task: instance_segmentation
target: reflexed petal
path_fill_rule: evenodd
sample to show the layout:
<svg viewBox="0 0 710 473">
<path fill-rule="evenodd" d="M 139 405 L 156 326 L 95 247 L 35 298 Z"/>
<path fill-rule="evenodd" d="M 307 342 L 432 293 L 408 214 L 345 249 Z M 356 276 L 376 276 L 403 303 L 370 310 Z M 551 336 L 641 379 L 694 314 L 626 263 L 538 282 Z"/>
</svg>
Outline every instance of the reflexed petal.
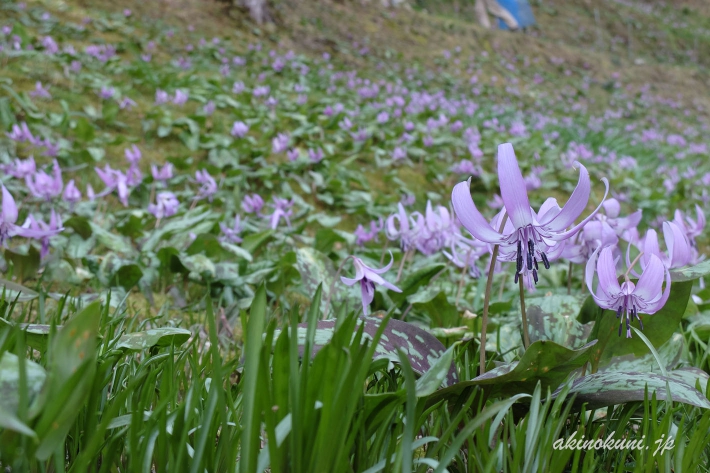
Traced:
<svg viewBox="0 0 710 473">
<path fill-rule="evenodd" d="M 597 265 L 597 272 L 599 279 L 599 286 L 606 294 L 611 295 L 621 291 L 618 281 L 616 271 L 616 263 L 613 257 L 613 247 L 604 247 L 601 251 Z"/>
<path fill-rule="evenodd" d="M 2 219 L 8 223 L 13 224 L 17 221 L 18 215 L 18 210 L 14 199 L 7 189 L 2 184 Z"/>
<path fill-rule="evenodd" d="M 527 193 L 525 182 L 519 167 L 513 148 L 512 144 L 505 143 L 498 146 L 498 173 L 501 195 L 506 209 L 514 226 L 520 228 L 532 224 L 532 214 Z"/>
<path fill-rule="evenodd" d="M 452 192 L 452 202 L 455 213 L 461 223 L 473 236 L 482 241 L 495 244 L 503 242 L 503 237 L 493 229 L 482 215 L 477 209 L 470 195 L 470 185 L 467 180 L 456 185 Z"/>
<path fill-rule="evenodd" d="M 658 256 L 652 254 L 647 265 L 642 274 L 633 292 L 633 294 L 645 301 L 652 301 L 657 300 L 662 293 L 662 285 L 666 271 L 665 267 Z"/>
<path fill-rule="evenodd" d="M 575 189 L 567 202 L 559 213 L 552 219 L 541 224 L 555 232 L 563 230 L 572 225 L 585 209 L 589 199 L 591 188 L 589 174 L 585 167 L 577 162 L 580 167 L 580 173 L 578 183 Z M 603 206 L 604 200 L 599 204 Z"/>
<path fill-rule="evenodd" d="M 388 271 L 392 266 L 394 261 L 392 253 L 390 252 L 391 261 L 385 267 L 378 269 L 368 267 L 365 265 L 366 269 L 370 271 L 377 274 L 382 274 Z"/>
<path fill-rule="evenodd" d="M 348 286 L 351 286 L 360 281 L 360 279 L 354 278 L 349 278 L 342 276 L 341 277 L 341 281 Z"/>
<path fill-rule="evenodd" d="M 556 199 L 552 197 L 550 197 L 543 203 L 538 212 L 536 218 L 537 222 L 546 222 L 551 220 L 559 213 L 561 209 Z"/>
<path fill-rule="evenodd" d="M 640 223 L 642 216 L 642 210 L 639 210 L 626 217 L 616 219 L 616 227 L 621 230 L 625 230 L 636 227 Z"/>
<path fill-rule="evenodd" d="M 641 260 L 644 263 L 643 266 L 647 265 L 651 258 L 651 255 L 656 255 L 660 260 L 664 256 L 661 254 L 657 236 L 657 234 L 654 229 L 649 229 L 644 240 L 643 246 L 643 250 L 644 254 L 642 255 Z"/>
<path fill-rule="evenodd" d="M 664 237 L 670 258 L 670 263 L 669 268 L 675 268 L 687 265 L 690 261 L 692 256 L 691 252 L 691 248 L 686 236 L 678 226 L 672 222 L 664 222 L 663 228 Z"/>
<path fill-rule="evenodd" d="M 605 178 L 600 179 L 605 183 L 605 194 L 597 208 L 582 221 L 571 229 L 567 231 L 552 234 L 551 238 L 557 241 L 560 241 L 569 238 L 575 234 L 589 221 L 593 218 L 600 209 L 608 194 L 609 190 L 609 181 Z M 574 194 L 573 195 L 558 216 L 553 221 L 557 227 L 558 225 L 557 221 L 562 213 L 564 213 L 565 209 L 570 203 Z M 545 228 L 554 231 L 549 225 L 544 225 Z M 566 228 L 565 226 L 560 229 Z"/>
</svg>

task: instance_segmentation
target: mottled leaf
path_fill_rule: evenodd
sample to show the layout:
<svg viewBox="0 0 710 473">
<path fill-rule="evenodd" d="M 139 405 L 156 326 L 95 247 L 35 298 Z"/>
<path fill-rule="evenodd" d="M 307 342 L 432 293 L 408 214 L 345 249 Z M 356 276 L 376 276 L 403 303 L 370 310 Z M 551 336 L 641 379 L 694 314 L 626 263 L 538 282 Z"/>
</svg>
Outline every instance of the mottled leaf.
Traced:
<svg viewBox="0 0 710 473">
<path fill-rule="evenodd" d="M 538 341 L 531 344 L 519 361 L 504 364 L 489 371 L 469 381 L 463 381 L 433 394 L 432 401 L 442 396 L 458 395 L 465 389 L 471 386 L 481 386 L 492 395 L 512 395 L 520 393 L 532 393 L 539 381 L 544 392 L 547 388 L 555 389 L 568 377 L 571 372 L 581 367 L 587 362 L 595 342 L 591 342 L 574 351 L 550 341 Z"/>
<path fill-rule="evenodd" d="M 697 265 L 673 270 L 671 272 L 671 277 L 673 282 L 692 281 L 705 276 L 710 275 L 710 260 L 705 260 Z"/>
<path fill-rule="evenodd" d="M 575 405 L 587 404 L 589 408 L 597 408 L 636 401 L 643 401 L 647 386 L 649 400 L 655 394 L 658 400 L 667 400 L 667 382 L 670 389 L 672 400 L 704 408 L 710 408 L 710 401 L 692 386 L 672 377 L 665 377 L 659 374 L 654 373 L 609 371 L 591 374 L 575 380 L 570 387 L 569 395 L 576 394 Z M 561 390 L 561 387 L 552 395 L 557 396 Z"/>
<path fill-rule="evenodd" d="M 16 299 L 20 302 L 24 302 L 32 300 L 38 297 L 40 295 L 35 291 L 19 284 L 0 278 L 0 292 L 4 291 L 6 300 L 14 300 Z"/>
<path fill-rule="evenodd" d="M 442 356 L 446 356 L 447 351 L 443 344 L 431 334 L 413 324 L 394 319 L 390 319 L 383 333 L 375 350 L 374 359 L 387 359 L 394 363 L 398 363 L 397 349 L 402 349 L 406 354 L 414 372 L 420 375 L 427 373 L 437 362 Z M 318 321 L 315 333 L 315 338 L 311 356 L 315 356 L 331 339 L 335 330 L 336 320 Z M 449 358 L 448 364 L 444 359 L 437 367 L 436 372 L 419 387 L 423 392 L 429 389 L 441 375 L 440 371 L 446 365 L 446 372 L 443 381 L 446 386 L 456 383 L 458 379 L 454 366 Z M 381 319 L 374 317 L 360 317 L 355 329 L 364 323 L 364 337 L 372 341 L 381 323 Z M 299 353 L 302 357 L 306 339 L 307 329 L 306 324 L 299 324 L 298 333 Z"/>
<path fill-rule="evenodd" d="M 64 220 L 63 225 L 66 228 L 71 228 L 76 233 L 84 239 L 88 239 L 92 234 L 92 228 L 89 220 L 85 217 L 77 216 L 76 215 L 66 220 Z"/>
<path fill-rule="evenodd" d="M 120 254 L 129 255 L 135 253 L 134 249 L 126 239 L 118 235 L 104 229 L 97 224 L 90 222 L 92 232 L 96 237 L 98 242 L 110 250 Z"/>
<path fill-rule="evenodd" d="M 333 284 L 335 273 L 333 266 L 332 261 L 320 252 L 312 248 L 305 247 L 299 248 L 296 252 L 296 266 L 301 276 L 306 294 L 313 295 L 321 283 L 323 287 L 323 297 L 326 301 L 331 298 L 331 288 L 337 292 L 338 286 Z M 324 306 L 321 310 L 325 310 Z"/>
<path fill-rule="evenodd" d="M 38 350 L 42 351 L 46 348 L 51 325 L 37 324 L 15 324 L 0 317 L 0 327 L 4 326 L 9 327 L 19 326 L 21 330 L 25 331 L 26 344 L 31 347 Z"/>
<path fill-rule="evenodd" d="M 564 346 L 580 346 L 587 340 L 592 330 L 593 323 L 582 324 L 577 321 L 577 316 L 581 308 L 582 302 L 578 297 L 566 295 L 553 294 L 548 296 L 531 298 L 526 301 L 526 312 L 528 317 L 530 341 L 549 340 Z"/>
<path fill-rule="evenodd" d="M 652 353 L 649 352 L 642 356 L 636 356 L 633 354 L 628 354 L 611 358 L 607 363 L 600 367 L 599 371 L 626 371 L 649 372 L 659 372 L 659 365 Z M 682 334 L 674 333 L 671 338 L 658 348 L 657 351 L 664 365 L 664 368 L 669 371 L 677 367 L 682 360 L 682 356 L 686 348 L 685 339 Z"/>
<path fill-rule="evenodd" d="M 35 277 L 40 266 L 40 253 L 34 246 L 30 245 L 29 246 L 27 253 L 23 254 L 12 251 L 8 249 L 5 250 L 5 256 L 6 260 L 11 261 L 13 265 L 13 274 L 22 281 L 35 278 Z"/>
<path fill-rule="evenodd" d="M 176 346 L 181 345 L 187 341 L 191 336 L 191 332 L 185 329 L 169 327 L 164 327 L 122 335 L 115 347 L 134 351 L 138 351 L 154 347 L 165 347 L 174 344 Z"/>
</svg>

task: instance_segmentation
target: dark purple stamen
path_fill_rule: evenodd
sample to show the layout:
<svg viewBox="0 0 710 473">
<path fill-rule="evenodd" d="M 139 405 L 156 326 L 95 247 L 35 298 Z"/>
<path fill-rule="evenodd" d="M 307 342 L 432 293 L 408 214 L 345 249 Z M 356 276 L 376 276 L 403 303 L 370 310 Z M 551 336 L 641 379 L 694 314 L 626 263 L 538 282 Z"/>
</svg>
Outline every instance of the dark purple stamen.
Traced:
<svg viewBox="0 0 710 473">
<path fill-rule="evenodd" d="M 550 268 L 550 264 L 546 254 L 543 252 L 541 252 L 541 257 L 544 265 L 546 269 L 548 269 Z"/>
</svg>

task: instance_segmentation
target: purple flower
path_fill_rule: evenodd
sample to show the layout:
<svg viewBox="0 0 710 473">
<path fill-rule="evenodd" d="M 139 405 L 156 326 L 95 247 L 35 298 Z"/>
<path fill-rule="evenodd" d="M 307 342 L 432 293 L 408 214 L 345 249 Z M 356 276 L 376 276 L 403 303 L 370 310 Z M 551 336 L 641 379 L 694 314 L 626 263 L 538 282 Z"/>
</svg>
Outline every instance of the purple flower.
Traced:
<svg viewBox="0 0 710 473">
<path fill-rule="evenodd" d="M 297 148 L 294 148 L 287 151 L 287 157 L 291 163 L 292 162 L 297 161 L 300 155 L 299 152 Z"/>
<path fill-rule="evenodd" d="M 400 201 L 398 204 L 398 213 L 391 215 L 386 219 L 385 226 L 385 232 L 388 239 L 392 241 L 396 240 L 400 240 L 401 247 L 405 252 L 413 245 L 414 233 L 410 226 L 409 218 L 403 205 Z"/>
<path fill-rule="evenodd" d="M 153 177 L 154 181 L 160 181 L 165 182 L 173 177 L 173 167 L 172 163 L 167 162 L 162 168 L 158 169 L 158 167 L 154 164 L 151 165 L 151 173 Z"/>
<path fill-rule="evenodd" d="M 673 221 L 679 228 L 683 230 L 688 237 L 689 241 L 695 246 L 695 238 L 701 234 L 702 234 L 706 224 L 706 219 L 702 208 L 696 204 L 696 219 L 693 219 L 688 216 L 684 215 L 682 211 L 678 210 L 675 211 Z"/>
<path fill-rule="evenodd" d="M 65 188 L 63 194 L 63 199 L 68 202 L 72 205 L 81 200 L 81 194 L 75 184 L 75 182 L 72 178 L 68 183 Z"/>
<path fill-rule="evenodd" d="M 59 232 L 63 230 L 61 217 L 53 209 L 51 213 L 49 225 L 41 221 L 35 219 L 32 214 L 29 215 L 22 227 L 32 231 L 45 233 L 42 237 L 39 237 L 42 244 L 40 254 L 41 259 L 44 259 L 49 253 L 49 238 Z"/>
<path fill-rule="evenodd" d="M 479 258 L 488 252 L 488 248 L 486 244 L 477 240 L 470 240 L 463 237 L 452 242 L 451 247 L 451 253 L 443 251 L 444 256 L 448 258 L 453 264 L 460 268 L 468 268 L 469 275 L 473 278 L 479 278 L 481 274 L 480 270 L 475 264 Z"/>
<path fill-rule="evenodd" d="M 231 131 L 231 135 L 238 138 L 243 138 L 248 133 L 249 129 L 248 125 L 241 121 L 236 121 L 233 125 Z"/>
<path fill-rule="evenodd" d="M 136 186 L 140 184 L 143 180 L 143 175 L 139 168 L 136 164 L 131 164 L 128 169 L 126 173 L 126 183 L 130 186 Z"/>
<path fill-rule="evenodd" d="M 59 233 L 62 229 L 57 229 L 49 231 L 26 228 L 16 225 L 18 214 L 18 209 L 14 199 L 4 185 L 0 184 L 2 188 L 2 212 L 0 215 L 0 244 L 4 245 L 7 240 L 15 236 L 20 236 L 30 238 L 41 238 L 53 235 Z"/>
<path fill-rule="evenodd" d="M 363 309 L 364 314 L 368 314 L 368 308 L 374 299 L 375 288 L 375 284 L 381 285 L 390 290 L 397 292 L 403 292 L 399 288 L 384 280 L 380 275 L 384 273 L 390 269 L 394 261 L 393 257 L 388 265 L 383 268 L 379 269 L 372 268 L 368 266 L 359 258 L 351 256 L 355 267 L 356 273 L 354 278 L 348 278 L 341 275 L 341 281 L 348 286 L 352 286 L 359 282 L 361 290 Z"/>
<path fill-rule="evenodd" d="M 243 92 L 245 88 L 244 84 L 241 82 L 234 82 L 232 89 L 232 93 L 235 94 L 239 94 Z"/>
<path fill-rule="evenodd" d="M 395 147 L 393 151 L 392 156 L 393 161 L 399 161 L 407 158 L 407 152 L 405 148 L 401 147 Z"/>
<path fill-rule="evenodd" d="M 274 210 L 270 217 L 270 229 L 276 229 L 282 217 L 286 222 L 288 227 L 291 228 L 290 217 L 293 213 L 292 207 L 294 201 L 280 198 L 274 197 L 273 198 L 274 205 L 273 203 Z"/>
<path fill-rule="evenodd" d="M 383 223 L 381 217 L 378 221 L 374 221 L 374 220 L 370 222 L 370 231 L 366 230 L 362 225 L 358 225 L 358 226 L 354 233 L 356 237 L 356 245 L 362 246 L 366 243 L 372 241 L 376 239 L 378 234 L 383 228 Z"/>
<path fill-rule="evenodd" d="M 590 179 L 586 168 L 580 164 L 580 176 L 577 186 L 564 207 L 560 209 L 554 199 L 549 199 L 543 204 L 537 216 L 530 206 L 524 180 L 518 165 L 512 145 L 507 143 L 498 147 L 498 172 L 501 194 L 504 204 L 504 211 L 509 215 L 510 231 L 504 229 L 503 234 L 493 229 L 476 207 L 470 195 L 470 182 L 466 181 L 456 185 L 452 193 L 452 201 L 455 212 L 463 226 L 476 238 L 487 243 L 500 245 L 502 261 L 509 261 L 514 256 L 517 264 L 515 281 L 525 266 L 527 272 L 532 272 L 535 279 L 537 275 L 537 264 L 539 260 L 549 269 L 548 252 L 557 246 L 559 252 L 563 246 L 556 244 L 575 235 L 601 208 L 601 204 L 579 224 L 566 231 L 586 208 L 590 192 Z M 608 181 L 603 178 L 606 189 L 604 199 L 608 193 Z"/>
<path fill-rule="evenodd" d="M 160 89 L 157 89 L 155 95 L 155 105 L 161 105 L 167 103 L 170 99 L 170 98 L 167 92 Z"/>
<path fill-rule="evenodd" d="M 614 250 L 609 246 L 594 252 L 587 264 L 585 278 L 589 290 L 596 303 L 602 308 L 617 311 L 617 318 L 621 319 L 619 330 L 620 337 L 624 318 L 626 322 L 626 337 L 631 338 L 630 323 L 634 318 L 638 319 L 642 330 L 643 326 L 639 313 L 652 314 L 661 309 L 665 304 L 670 294 L 671 281 L 670 274 L 661 261 L 655 254 L 650 255 L 648 262 L 636 285 L 626 275 L 626 281 L 620 286 L 617 279 L 616 263 L 612 255 Z M 593 291 L 593 285 L 595 265 L 599 281 L 597 291 Z M 662 289 L 665 274 L 665 290 Z"/>
<path fill-rule="evenodd" d="M 36 138 L 32 134 L 27 125 L 26 122 L 22 122 L 20 125 L 14 124 L 13 125 L 10 133 L 6 133 L 7 137 L 14 141 L 20 142 L 24 142 L 26 141 L 33 144 L 37 143 Z"/>
<path fill-rule="evenodd" d="M 63 185 L 61 169 L 57 161 L 55 159 L 53 167 L 53 171 L 51 176 L 43 171 L 39 171 L 30 176 L 25 177 L 26 184 L 30 191 L 35 197 L 50 200 L 57 197 L 62 193 Z"/>
<path fill-rule="evenodd" d="M 115 94 L 115 88 L 111 87 L 102 86 L 100 91 L 99 93 L 99 97 L 103 100 L 107 100 L 113 98 Z"/>
<path fill-rule="evenodd" d="M 148 211 L 154 215 L 158 219 L 172 216 L 176 214 L 180 203 L 174 193 L 165 191 L 167 192 L 159 192 L 156 197 L 156 204 L 148 204 Z"/>
<path fill-rule="evenodd" d="M 44 98 L 50 100 L 52 99 L 52 97 L 48 90 L 44 88 L 41 82 L 37 80 L 34 90 L 30 92 L 30 96 Z"/>
<path fill-rule="evenodd" d="M 31 156 L 25 160 L 15 159 L 13 163 L 3 166 L 3 172 L 10 175 L 15 178 L 19 179 L 23 179 L 35 173 L 36 171 L 36 165 L 33 157 Z"/>
<path fill-rule="evenodd" d="M 123 97 L 119 103 L 119 108 L 122 109 L 127 109 L 129 110 L 137 105 L 137 103 L 133 100 L 128 97 Z"/>
<path fill-rule="evenodd" d="M 692 256 L 692 248 L 688 239 L 682 229 L 676 224 L 672 222 L 663 222 L 663 229 L 664 238 L 667 250 L 667 254 L 661 252 L 656 231 L 652 229 L 648 230 L 645 237 L 641 243 L 639 248 L 642 252 L 639 261 L 642 268 L 645 268 L 649 263 L 652 256 L 655 255 L 663 264 L 665 268 L 670 269 L 682 267 L 687 265 L 691 262 Z M 631 264 L 628 250 L 626 255 L 628 267 Z M 632 274 L 639 276 L 632 269 Z"/>
<path fill-rule="evenodd" d="M 257 194 L 250 195 L 246 195 L 243 200 L 241 206 L 243 210 L 247 213 L 253 213 L 257 215 L 257 216 L 261 216 L 261 211 L 264 205 L 263 199 Z"/>
<path fill-rule="evenodd" d="M 284 133 L 280 133 L 275 137 L 273 138 L 272 143 L 272 150 L 274 154 L 285 152 L 288 146 L 290 139 L 288 135 Z"/>
<path fill-rule="evenodd" d="M 431 147 L 433 144 L 433 137 L 429 135 L 428 135 L 423 138 L 423 145 L 426 147 Z"/>
<path fill-rule="evenodd" d="M 216 106 L 214 102 L 215 101 L 210 100 L 204 105 L 203 109 L 203 113 L 207 116 L 211 116 L 214 112 L 216 110 Z"/>
<path fill-rule="evenodd" d="M 198 169 L 195 174 L 196 182 L 202 185 L 198 190 L 198 195 L 194 198 L 197 200 L 207 198 L 211 202 L 218 189 L 216 181 L 212 178 L 206 170 L 199 171 Z"/>
<path fill-rule="evenodd" d="M 190 95 L 186 92 L 180 89 L 179 89 L 175 92 L 175 96 L 172 100 L 172 102 L 176 105 L 181 106 L 185 104 L 188 100 Z"/>
<path fill-rule="evenodd" d="M 132 165 L 136 165 L 142 156 L 140 149 L 134 144 L 129 148 L 125 148 L 124 152 L 126 160 Z"/>
<path fill-rule="evenodd" d="M 316 149 L 318 150 L 310 149 L 308 150 L 308 154 L 310 161 L 314 163 L 318 163 L 323 160 L 324 156 L 324 151 L 320 148 Z"/>
<path fill-rule="evenodd" d="M 236 215 L 234 222 L 233 227 L 228 227 L 225 223 L 220 222 L 220 229 L 222 230 L 223 236 L 220 238 L 224 241 L 231 243 L 237 244 L 242 242 L 242 238 L 239 236 L 242 231 L 241 219 L 239 215 Z"/>
<path fill-rule="evenodd" d="M 106 189 L 99 194 L 99 196 L 103 196 L 107 195 L 116 189 L 120 201 L 126 208 L 128 205 L 128 198 L 130 191 L 128 187 L 127 176 L 122 172 L 112 169 L 107 163 L 103 170 L 99 168 L 95 168 L 95 170 L 106 186 Z M 89 193 L 87 189 L 87 196 Z"/>
</svg>

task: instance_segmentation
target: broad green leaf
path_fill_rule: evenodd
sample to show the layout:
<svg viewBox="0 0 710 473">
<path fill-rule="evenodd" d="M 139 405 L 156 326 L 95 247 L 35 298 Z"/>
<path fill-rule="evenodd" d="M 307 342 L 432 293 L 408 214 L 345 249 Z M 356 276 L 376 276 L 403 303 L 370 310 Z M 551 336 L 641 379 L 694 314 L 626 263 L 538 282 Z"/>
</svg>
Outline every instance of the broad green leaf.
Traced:
<svg viewBox="0 0 710 473">
<path fill-rule="evenodd" d="M 332 297 L 331 288 L 337 293 L 339 289 L 333 285 L 335 273 L 333 266 L 332 261 L 320 252 L 312 248 L 299 248 L 296 252 L 296 266 L 301 276 L 306 294 L 314 294 L 320 284 L 323 286 L 323 297 L 327 300 Z"/>
<path fill-rule="evenodd" d="M 591 342 L 575 350 L 569 349 L 550 341 L 535 341 L 525 352 L 519 361 L 505 364 L 495 368 L 469 381 L 463 381 L 432 394 L 431 402 L 443 396 L 459 395 L 465 389 L 471 386 L 481 386 L 492 395 L 501 395 L 505 396 L 520 393 L 532 393 L 539 381 L 544 391 L 548 388 L 555 389 L 575 370 L 582 367 L 588 360 L 595 342 Z"/>
<path fill-rule="evenodd" d="M 119 340 L 115 348 L 123 348 L 134 351 L 138 351 L 154 347 L 165 347 L 173 345 L 178 346 L 186 342 L 192 334 L 189 330 L 179 328 L 167 327 L 162 328 L 157 328 L 144 331 L 124 334 Z"/>
<path fill-rule="evenodd" d="M 19 358 L 14 354 L 6 351 L 0 359 L 0 409 L 6 412 L 14 415 L 17 411 L 20 402 L 19 395 L 20 390 L 19 385 L 20 367 Z M 40 365 L 30 360 L 24 360 L 27 385 L 27 391 L 30 403 L 38 396 L 46 380 L 46 372 Z"/>
<path fill-rule="evenodd" d="M 659 366 L 652 353 L 649 352 L 642 356 L 636 356 L 633 354 L 628 354 L 611 358 L 608 363 L 600 367 L 599 371 L 626 371 L 649 372 L 659 372 Z M 663 363 L 666 370 L 672 370 L 681 363 L 683 354 L 686 349 L 685 339 L 681 333 L 674 333 L 671 338 L 658 348 L 657 351 Z"/>
<path fill-rule="evenodd" d="M 710 275 L 710 260 L 706 260 L 696 265 L 683 268 L 675 269 L 671 271 L 671 278 L 673 282 L 693 281 L 705 276 Z"/>
<path fill-rule="evenodd" d="M 163 239 L 168 237 L 175 232 L 187 233 L 192 230 L 195 225 L 211 217 L 217 217 L 210 211 L 204 211 L 204 209 L 198 207 L 174 218 L 162 225 L 156 230 L 154 230 L 142 245 L 141 248 L 142 251 L 153 251 L 159 242 Z"/>
<path fill-rule="evenodd" d="M 216 270 L 215 265 L 209 258 L 202 254 L 195 254 L 193 255 L 184 255 L 180 256 L 180 262 L 191 272 L 193 272 L 203 278 L 213 279 L 216 274 Z"/>
<path fill-rule="evenodd" d="M 710 380 L 710 375 L 701 369 L 694 367 L 685 367 L 677 369 L 668 372 L 668 377 L 673 378 L 697 389 L 706 396 L 708 395 L 708 383 Z"/>
<path fill-rule="evenodd" d="M 124 238 L 116 234 L 107 231 L 97 224 L 90 222 L 90 224 L 93 234 L 96 235 L 98 242 L 102 244 L 112 251 L 126 255 L 129 255 L 135 253 L 135 251 L 131 244 Z"/>
<path fill-rule="evenodd" d="M 395 319 L 390 319 L 375 349 L 374 359 L 387 359 L 394 363 L 398 363 L 397 349 L 401 349 L 405 352 L 414 372 L 420 375 L 424 375 L 444 356 L 450 356 L 442 343 L 431 334 L 415 325 Z M 311 356 L 314 356 L 332 339 L 337 321 L 331 319 L 317 322 L 314 341 Z M 457 382 L 458 377 L 454 366 L 449 358 L 448 364 L 444 359 L 438 366 L 435 374 L 430 375 L 431 379 L 425 381 L 426 385 L 419 388 L 423 391 L 441 375 L 440 371 L 446 366 L 445 376 L 442 380 L 447 387 Z M 372 340 L 382 322 L 378 317 L 362 317 L 357 320 L 356 331 L 360 325 L 364 325 L 364 338 Z M 299 324 L 298 333 L 299 354 L 303 357 L 307 331 L 307 324 Z"/>
<path fill-rule="evenodd" d="M 71 429 L 77 416 L 88 398 L 96 370 L 96 342 L 101 314 L 101 304 L 97 301 L 90 304 L 68 321 L 58 332 L 50 344 L 49 351 L 48 377 L 41 395 L 42 400 L 31 409 L 32 413 L 39 416 L 35 429 L 40 440 L 36 455 L 39 460 L 47 460 L 63 442 L 67 434 Z"/>
<path fill-rule="evenodd" d="M 400 283 L 395 285 L 403 291 L 399 293 L 392 291 L 388 291 L 388 294 L 395 304 L 400 305 L 405 302 L 406 298 L 418 291 L 420 287 L 427 285 L 432 278 L 442 270 L 446 265 L 438 263 L 424 267 L 414 272 L 408 276 Z M 397 275 L 395 271 L 393 275 Z"/>
<path fill-rule="evenodd" d="M 667 377 L 654 373 L 609 371 L 591 374 L 575 380 L 570 387 L 569 395 L 576 394 L 575 405 L 587 404 L 589 408 L 597 408 L 636 401 L 643 401 L 647 387 L 649 400 L 654 394 L 658 400 L 667 400 L 666 382 L 668 384 L 673 401 L 680 402 L 703 408 L 710 408 L 710 401 L 692 386 L 672 377 Z M 558 389 L 552 396 L 557 396 L 562 389 Z"/>
<path fill-rule="evenodd" d="M 90 222 L 88 218 L 79 216 L 74 216 L 62 222 L 65 228 L 71 228 L 79 235 L 84 239 L 88 239 L 92 234 L 92 227 Z"/>
<path fill-rule="evenodd" d="M 247 251 L 252 255 L 256 253 L 262 245 L 264 245 L 273 234 L 273 230 L 267 230 L 258 233 L 246 235 L 243 239 L 241 247 Z"/>
<path fill-rule="evenodd" d="M 449 347 L 430 367 L 416 382 L 415 392 L 417 397 L 425 397 L 430 395 L 442 386 L 445 382 L 451 368 L 453 359 L 454 351 L 459 342 L 457 342 Z"/>
<path fill-rule="evenodd" d="M 127 290 L 128 290 L 137 284 L 139 280 L 143 277 L 143 270 L 136 264 L 128 264 L 126 265 L 122 265 L 118 270 L 113 273 L 110 284 L 111 287 L 120 286 Z"/>
<path fill-rule="evenodd" d="M 19 284 L 0 278 L 0 292 L 5 291 L 5 300 L 14 300 L 16 299 L 20 302 L 24 302 L 32 300 L 38 297 L 40 295 L 35 291 Z"/>
<path fill-rule="evenodd" d="M 583 302 L 577 297 L 566 295 L 553 294 L 548 296 L 531 298 L 526 301 L 526 310 L 529 326 L 530 341 L 549 340 L 564 346 L 580 346 L 587 340 L 592 330 L 593 323 L 582 324 L 577 321 L 577 316 L 580 311 Z"/>
<path fill-rule="evenodd" d="M 46 349 L 51 325 L 35 324 L 17 324 L 21 330 L 25 331 L 26 344 L 32 348 L 43 352 Z M 15 324 L 0 317 L 0 326 L 13 327 Z"/>
<path fill-rule="evenodd" d="M 29 245 L 27 253 L 23 254 L 17 253 L 8 249 L 5 250 L 5 258 L 13 263 L 13 274 L 22 281 L 33 279 L 37 276 L 37 272 L 40 266 L 40 253 L 33 245 Z"/>
</svg>

